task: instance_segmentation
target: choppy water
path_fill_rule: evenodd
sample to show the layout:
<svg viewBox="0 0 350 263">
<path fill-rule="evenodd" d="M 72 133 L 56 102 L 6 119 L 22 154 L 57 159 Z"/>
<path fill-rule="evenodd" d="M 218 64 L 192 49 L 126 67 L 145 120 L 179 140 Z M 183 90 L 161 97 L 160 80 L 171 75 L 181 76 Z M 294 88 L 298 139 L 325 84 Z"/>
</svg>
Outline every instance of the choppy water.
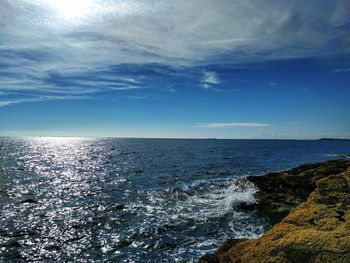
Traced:
<svg viewBox="0 0 350 263">
<path fill-rule="evenodd" d="M 283 141 L 261 140 L 179 140 L 157 139 L 101 139 L 67 138 L 30 138 L 26 139 L 0 138 L 0 260 L 6 262 L 16 261 L 89 262 L 93 261 L 138 262 L 162 262 L 193 261 L 203 254 L 214 249 L 219 243 L 228 238 L 257 237 L 269 228 L 268 222 L 254 214 L 241 211 L 234 206 L 241 202 L 255 202 L 253 195 L 256 189 L 243 178 L 248 175 L 259 175 L 272 171 L 287 169 L 303 163 L 339 158 L 349 158 L 350 141 Z"/>
</svg>

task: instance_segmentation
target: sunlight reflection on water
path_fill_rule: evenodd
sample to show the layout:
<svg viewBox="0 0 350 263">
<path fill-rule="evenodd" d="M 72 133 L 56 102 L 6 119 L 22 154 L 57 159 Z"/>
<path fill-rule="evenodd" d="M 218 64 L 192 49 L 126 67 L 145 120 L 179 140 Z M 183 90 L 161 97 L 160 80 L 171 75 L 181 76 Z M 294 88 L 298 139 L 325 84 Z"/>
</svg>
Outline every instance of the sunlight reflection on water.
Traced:
<svg viewBox="0 0 350 263">
<path fill-rule="evenodd" d="M 334 142 L 332 147 L 321 142 L 277 142 L 259 141 L 174 140 L 111 139 L 44 137 L 22 139 L 0 138 L 0 261 L 71 261 L 80 262 L 102 260 L 149 262 L 165 260 L 191 260 L 208 251 L 227 238 L 257 237 L 268 228 L 268 224 L 254 214 L 236 210 L 236 204 L 254 202 L 253 195 L 256 189 L 241 178 L 246 175 L 263 173 L 293 166 L 298 163 L 329 158 L 329 154 L 345 153 L 350 147 Z"/>
</svg>

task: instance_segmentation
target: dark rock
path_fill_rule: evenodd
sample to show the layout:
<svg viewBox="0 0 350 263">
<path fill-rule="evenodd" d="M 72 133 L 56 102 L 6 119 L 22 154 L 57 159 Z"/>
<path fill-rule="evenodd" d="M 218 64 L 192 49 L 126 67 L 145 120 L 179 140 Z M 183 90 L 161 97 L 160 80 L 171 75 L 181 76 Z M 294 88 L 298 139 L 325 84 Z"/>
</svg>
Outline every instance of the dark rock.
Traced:
<svg viewBox="0 0 350 263">
<path fill-rule="evenodd" d="M 257 204 L 255 203 L 253 204 L 241 203 L 237 205 L 237 208 L 241 210 L 248 211 L 253 211 L 257 209 Z"/>
<path fill-rule="evenodd" d="M 247 179 L 255 184 L 259 190 L 255 196 L 258 201 L 256 207 L 258 211 L 269 219 L 272 225 L 273 225 L 279 222 L 294 208 L 302 202 L 306 201 L 311 192 L 315 190 L 317 181 L 328 176 L 338 174 L 344 172 L 350 165 L 350 161 L 327 161 L 327 162 L 303 165 L 288 171 L 279 173 L 271 173 L 264 176 L 249 176 Z"/>
<path fill-rule="evenodd" d="M 227 253 L 230 248 L 239 243 L 245 240 L 243 239 L 228 239 L 221 245 L 220 246 L 215 252 L 211 254 L 207 254 L 200 258 L 199 263 L 213 263 L 230 262 L 229 259 L 228 255 Z"/>
<path fill-rule="evenodd" d="M 260 190 L 256 196 L 259 200 L 257 210 L 268 217 L 272 223 L 277 223 L 272 229 L 260 238 L 249 240 L 228 240 L 213 254 L 203 256 L 199 262 L 203 263 L 216 262 L 220 263 L 233 262 L 237 263 L 274 262 L 304 262 L 308 263 L 319 262 L 350 262 L 350 161 L 330 161 L 322 163 L 303 165 L 289 171 L 280 173 L 273 173 L 259 177 L 249 177 L 248 179 L 257 185 Z"/>
</svg>

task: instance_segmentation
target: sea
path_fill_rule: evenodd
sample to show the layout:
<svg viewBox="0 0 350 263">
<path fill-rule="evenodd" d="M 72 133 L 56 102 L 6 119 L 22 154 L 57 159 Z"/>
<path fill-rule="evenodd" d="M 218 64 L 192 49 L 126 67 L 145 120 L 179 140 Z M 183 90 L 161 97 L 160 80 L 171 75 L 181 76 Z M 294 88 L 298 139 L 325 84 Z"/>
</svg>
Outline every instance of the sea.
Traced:
<svg viewBox="0 0 350 263">
<path fill-rule="evenodd" d="M 256 202 L 254 195 L 258 189 L 244 178 L 251 175 L 258 176 L 295 167 L 302 164 L 334 159 L 350 159 L 350 141 L 340 140 L 230 140 L 208 139 L 155 139 L 54 137 L 22 138 L 0 137 L 0 262 L 196 262 L 200 256 L 213 251 L 225 240 L 231 238 L 257 238 L 272 227 L 267 220 L 253 211 L 239 210 L 239 204 Z"/>
</svg>

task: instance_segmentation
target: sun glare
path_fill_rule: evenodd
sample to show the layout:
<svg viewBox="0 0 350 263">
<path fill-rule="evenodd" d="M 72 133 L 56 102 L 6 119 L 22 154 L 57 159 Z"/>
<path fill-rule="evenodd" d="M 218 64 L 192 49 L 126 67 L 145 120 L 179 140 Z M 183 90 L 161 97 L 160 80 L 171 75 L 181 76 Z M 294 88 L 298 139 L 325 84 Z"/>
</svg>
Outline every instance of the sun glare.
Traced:
<svg viewBox="0 0 350 263">
<path fill-rule="evenodd" d="M 69 20 L 80 19 L 87 15 L 88 12 L 92 5 L 92 0 L 45 0 L 44 2 L 51 8 L 59 15 Z"/>
</svg>

